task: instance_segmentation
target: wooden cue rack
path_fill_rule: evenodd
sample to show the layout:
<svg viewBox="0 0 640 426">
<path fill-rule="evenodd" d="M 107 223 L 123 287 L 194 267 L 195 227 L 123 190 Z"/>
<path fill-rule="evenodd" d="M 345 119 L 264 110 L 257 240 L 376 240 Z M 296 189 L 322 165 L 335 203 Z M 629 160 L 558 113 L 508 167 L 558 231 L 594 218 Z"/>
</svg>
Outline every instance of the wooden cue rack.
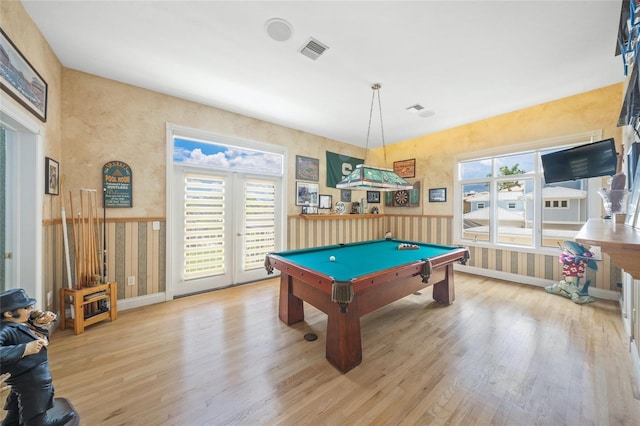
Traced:
<svg viewBox="0 0 640 426">
<path fill-rule="evenodd" d="M 114 322 L 117 318 L 117 282 L 111 282 L 103 284 L 99 284 L 95 286 L 90 286 L 79 289 L 75 288 L 64 288 L 60 289 L 61 313 L 60 329 L 64 330 L 68 326 L 73 328 L 76 335 L 81 334 L 87 326 L 109 319 Z M 67 306 L 71 307 L 73 314 L 73 318 L 67 318 L 66 311 Z"/>
</svg>

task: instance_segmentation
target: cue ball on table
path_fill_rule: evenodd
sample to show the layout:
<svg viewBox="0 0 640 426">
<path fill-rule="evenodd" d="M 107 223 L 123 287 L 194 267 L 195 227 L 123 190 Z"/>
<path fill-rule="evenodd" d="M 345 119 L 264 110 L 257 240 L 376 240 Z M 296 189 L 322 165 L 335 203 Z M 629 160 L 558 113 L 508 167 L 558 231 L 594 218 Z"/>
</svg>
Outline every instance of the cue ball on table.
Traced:
<svg viewBox="0 0 640 426">
<path fill-rule="evenodd" d="M 333 262 L 335 261 L 335 256 L 330 256 L 329 259 L 332 263 Z"/>
</svg>

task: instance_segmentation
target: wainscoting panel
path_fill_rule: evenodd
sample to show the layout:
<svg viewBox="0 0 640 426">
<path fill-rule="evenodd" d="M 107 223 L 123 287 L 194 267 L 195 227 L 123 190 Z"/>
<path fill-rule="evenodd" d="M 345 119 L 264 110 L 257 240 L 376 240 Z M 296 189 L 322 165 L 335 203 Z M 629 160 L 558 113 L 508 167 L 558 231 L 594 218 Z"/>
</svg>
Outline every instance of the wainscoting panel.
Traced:
<svg viewBox="0 0 640 426">
<path fill-rule="evenodd" d="M 308 219 L 300 215 L 288 217 L 288 233 L 287 250 L 383 238 L 386 232 L 390 231 L 394 238 L 421 241 L 447 245 L 452 245 L 453 225 L 452 216 L 425 216 L 385 215 L 367 215 L 363 217 L 347 216 Z M 118 282 L 118 299 L 127 299 L 164 292 L 166 288 L 166 223 L 160 219 L 160 231 L 154 231 L 152 225 L 154 220 L 127 219 L 107 222 L 107 277 Z M 562 271 L 558 256 L 547 255 L 484 247 L 469 246 L 471 256 L 467 265 L 491 271 L 505 272 L 552 281 L 562 280 Z M 44 264 L 43 269 L 43 294 L 38 296 L 44 301 L 48 292 L 53 291 L 54 303 L 48 309 L 59 309 L 58 290 L 67 284 L 67 279 L 61 221 L 45 222 L 43 229 Z M 603 260 L 597 263 L 598 271 L 587 270 L 587 276 L 580 280 L 581 286 L 587 279 L 591 280 L 591 287 L 611 291 L 618 291 L 617 283 L 621 281 L 621 272 L 605 254 Z M 67 230 L 70 246 L 70 253 L 73 253 L 73 229 L 69 225 Z M 129 276 L 135 276 L 135 285 L 127 285 Z M 72 257 L 71 268 L 75 271 L 75 265 Z"/>
<path fill-rule="evenodd" d="M 107 277 L 109 281 L 116 281 L 118 285 L 118 299 L 124 299 L 164 292 L 166 288 L 166 227 L 164 221 L 154 220 L 160 223 L 160 230 L 153 230 L 153 221 L 133 220 L 107 222 L 106 230 L 107 240 Z M 54 306 L 46 308 L 59 310 L 58 289 L 68 286 L 62 226 L 60 220 L 43 223 L 43 288 L 43 298 L 51 290 L 54 295 Z M 72 224 L 68 223 L 67 228 L 72 276 L 72 281 L 75 280 L 74 238 Z M 128 279 L 134 276 L 134 285 L 128 285 Z M 100 264 L 102 264 L 102 247 L 99 247 Z M 97 233 L 102 234 L 102 228 Z"/>
<path fill-rule="evenodd" d="M 369 217 L 357 218 L 353 216 L 347 216 L 343 219 L 332 216 L 326 219 L 310 219 L 300 216 L 288 216 L 288 238 L 286 250 L 289 250 L 344 243 L 363 241 L 373 239 L 379 239 L 384 237 L 385 229 L 385 217 L 381 215 L 378 217 Z"/>
</svg>

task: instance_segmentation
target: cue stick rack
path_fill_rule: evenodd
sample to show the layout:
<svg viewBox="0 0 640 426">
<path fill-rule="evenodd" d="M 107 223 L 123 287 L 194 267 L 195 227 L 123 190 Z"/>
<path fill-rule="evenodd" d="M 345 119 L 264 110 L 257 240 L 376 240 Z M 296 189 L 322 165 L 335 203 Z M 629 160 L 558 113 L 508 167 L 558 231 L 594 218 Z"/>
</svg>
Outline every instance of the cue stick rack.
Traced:
<svg viewBox="0 0 640 426">
<path fill-rule="evenodd" d="M 75 197 L 72 191 L 69 191 L 69 210 L 71 214 L 71 226 L 72 232 L 74 268 L 72 272 L 73 283 L 69 283 L 69 289 L 64 294 L 63 304 L 68 305 L 72 307 L 71 317 L 75 319 L 90 318 L 112 310 L 112 304 L 109 297 L 96 297 L 102 294 L 96 294 L 92 297 L 92 290 L 100 288 L 106 282 L 106 278 L 100 250 L 104 245 L 105 236 L 100 234 L 101 224 L 105 220 L 100 218 L 98 211 L 97 190 L 93 189 L 81 189 Z M 112 285 L 100 290 L 104 293 L 114 293 Z M 75 298 L 84 299 L 84 303 L 80 303 Z M 82 312 L 76 312 L 79 307 Z"/>
</svg>

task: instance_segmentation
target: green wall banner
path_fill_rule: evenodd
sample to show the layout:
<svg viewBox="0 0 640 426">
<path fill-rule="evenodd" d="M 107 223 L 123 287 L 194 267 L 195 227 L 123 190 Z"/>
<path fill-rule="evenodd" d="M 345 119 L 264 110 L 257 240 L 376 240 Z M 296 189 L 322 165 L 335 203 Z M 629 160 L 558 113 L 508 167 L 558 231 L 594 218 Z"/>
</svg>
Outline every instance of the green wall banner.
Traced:
<svg viewBox="0 0 640 426">
<path fill-rule="evenodd" d="M 327 177 L 326 186 L 334 188 L 341 180 L 352 172 L 358 164 L 363 164 L 365 160 L 361 159 L 326 151 L 327 173 Z"/>
<path fill-rule="evenodd" d="M 119 161 L 112 161 L 103 165 L 103 182 L 105 207 L 132 207 L 132 173 L 131 169 L 126 163 Z"/>
</svg>

